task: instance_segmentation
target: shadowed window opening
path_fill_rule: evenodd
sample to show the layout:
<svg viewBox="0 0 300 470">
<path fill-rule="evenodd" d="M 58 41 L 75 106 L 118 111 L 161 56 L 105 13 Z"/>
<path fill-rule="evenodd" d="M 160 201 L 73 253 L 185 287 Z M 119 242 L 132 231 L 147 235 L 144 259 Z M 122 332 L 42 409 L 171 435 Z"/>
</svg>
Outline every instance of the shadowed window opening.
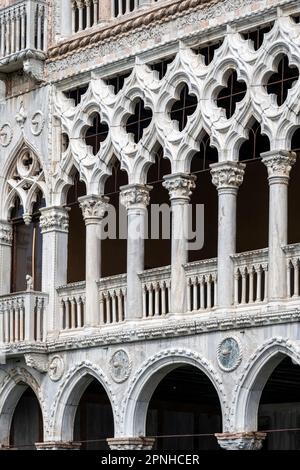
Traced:
<svg viewBox="0 0 300 470">
<path fill-rule="evenodd" d="M 172 63 L 174 60 L 174 56 L 172 57 L 163 59 L 154 63 L 150 64 L 150 68 L 153 70 L 158 72 L 159 79 L 161 80 L 166 74 L 168 69 L 168 65 Z"/>
<path fill-rule="evenodd" d="M 156 438 L 155 449 L 160 450 L 220 450 L 215 436 L 195 436 L 199 434 L 213 434 L 221 431 L 221 410 L 218 395 L 213 385 L 207 376 L 200 370 L 192 366 L 181 366 L 169 373 L 161 380 L 153 394 L 148 407 L 146 432 L 147 436 L 171 436 Z"/>
<path fill-rule="evenodd" d="M 115 76 L 105 79 L 106 84 L 109 85 L 113 86 L 114 90 L 114 94 L 115 92 L 116 96 L 123 87 L 125 82 L 125 79 L 131 75 L 131 70 L 128 72 L 124 73 L 115 75 Z"/>
<path fill-rule="evenodd" d="M 218 153 L 216 147 L 211 147 L 210 142 L 210 138 L 206 131 L 203 137 L 200 142 L 200 149 L 193 157 L 191 165 L 191 172 L 193 175 L 206 170 L 210 170 L 210 165 L 218 162 Z"/>
<path fill-rule="evenodd" d="M 136 144 L 142 139 L 144 130 L 149 126 L 152 120 L 152 113 L 151 109 L 146 108 L 143 100 L 139 99 L 136 103 L 134 110 L 134 114 L 133 114 L 128 118 L 126 126 L 126 132 L 133 135 L 134 141 Z"/>
<path fill-rule="evenodd" d="M 114 17 L 120 16 L 126 14 L 127 14 L 135 10 L 135 0 L 114 0 Z"/>
<path fill-rule="evenodd" d="M 205 46 L 200 46 L 196 48 L 193 48 L 193 51 L 197 54 L 201 54 L 204 58 L 204 62 L 206 66 L 210 64 L 213 60 L 214 59 L 215 51 L 219 49 L 223 42 L 223 40 L 217 40 L 219 41 L 209 43 Z"/>
<path fill-rule="evenodd" d="M 290 177 L 288 193 L 288 244 L 300 243 L 300 225 L 299 210 L 300 188 L 299 182 L 300 176 L 300 127 L 294 131 L 291 141 L 291 150 L 296 153 L 297 157 L 290 173 Z M 298 266 L 295 259 L 293 263 L 293 268 L 290 272 L 291 276 L 291 284 L 292 296 L 296 288 L 297 291 L 297 273 Z"/>
<path fill-rule="evenodd" d="M 95 155 L 99 152 L 101 143 L 107 138 L 108 132 L 108 125 L 104 122 L 102 122 L 99 114 L 95 113 L 92 117 L 92 126 L 87 129 L 85 136 L 85 141 L 87 146 L 91 146 L 93 154 Z"/>
<path fill-rule="evenodd" d="M 179 100 L 176 100 L 172 106 L 170 114 L 171 119 L 178 122 L 178 127 L 180 132 L 186 127 L 189 116 L 193 115 L 197 108 L 198 101 L 195 95 L 189 93 L 189 89 L 188 85 L 184 83 L 181 89 L 180 93 Z"/>
<path fill-rule="evenodd" d="M 250 160 L 257 159 L 261 158 L 261 154 L 270 150 L 270 144 L 269 140 L 267 136 L 261 134 L 261 127 L 258 121 L 255 120 L 253 124 L 249 129 L 249 136 L 247 140 L 241 145 L 239 153 L 239 161 L 245 161 Z"/>
<path fill-rule="evenodd" d="M 227 82 L 227 86 L 222 89 L 219 93 L 216 99 L 216 103 L 218 107 L 225 109 L 227 119 L 231 118 L 235 112 L 237 103 L 243 100 L 246 94 L 247 88 L 245 82 L 242 80 L 238 80 L 237 76 L 237 72 L 235 70 L 231 70 Z"/>
<path fill-rule="evenodd" d="M 263 26 L 258 27 L 254 30 L 247 31 L 242 33 L 242 37 L 246 40 L 251 40 L 255 51 L 259 49 L 262 45 L 264 39 L 264 35 L 270 31 L 273 27 L 274 23 L 271 23 L 271 24 Z"/>
<path fill-rule="evenodd" d="M 62 133 L 61 138 L 61 144 L 62 152 L 64 152 L 68 149 L 70 141 L 69 137 L 67 133 Z"/>
<path fill-rule="evenodd" d="M 63 92 L 65 96 L 69 99 L 75 100 L 74 101 L 75 108 L 80 102 L 82 97 L 86 92 L 88 88 L 88 84 L 85 84 L 69 90 Z"/>
<path fill-rule="evenodd" d="M 299 77 L 299 72 L 298 68 L 293 65 L 289 65 L 289 58 L 285 55 L 283 55 L 278 64 L 277 68 L 278 72 L 272 74 L 269 78 L 266 86 L 268 94 L 275 94 L 277 97 L 277 103 L 279 107 L 284 103 L 287 98 L 289 89 L 291 89 L 295 81 L 297 81 Z"/>
<path fill-rule="evenodd" d="M 109 448 L 106 439 L 114 437 L 114 425 L 112 409 L 109 399 L 105 390 L 101 384 L 98 381 L 94 380 L 88 385 L 81 398 L 77 408 L 74 425 L 74 442 L 82 442 L 80 449 L 83 450 L 108 450 Z"/>
</svg>

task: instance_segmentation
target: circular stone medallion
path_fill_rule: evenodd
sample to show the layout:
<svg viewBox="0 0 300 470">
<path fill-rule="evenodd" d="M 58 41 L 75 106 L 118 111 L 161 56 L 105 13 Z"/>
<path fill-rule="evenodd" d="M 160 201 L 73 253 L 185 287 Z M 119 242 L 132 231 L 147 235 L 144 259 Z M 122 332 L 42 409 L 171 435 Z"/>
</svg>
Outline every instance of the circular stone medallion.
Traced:
<svg viewBox="0 0 300 470">
<path fill-rule="evenodd" d="M 231 371 L 237 368 L 240 363 L 242 358 L 241 347 L 239 342 L 236 338 L 232 337 L 228 337 L 221 341 L 218 347 L 217 356 L 218 361 L 220 368 L 226 371 Z"/>
<path fill-rule="evenodd" d="M 64 372 L 64 362 L 61 356 L 57 355 L 56 355 L 51 358 L 49 365 L 49 376 L 52 381 L 59 381 L 62 376 Z"/>
<path fill-rule="evenodd" d="M 125 350 L 121 349 L 113 354 L 111 358 L 109 363 L 111 376 L 115 382 L 120 383 L 125 381 L 129 377 L 131 370 L 131 361 L 128 354 Z"/>
</svg>

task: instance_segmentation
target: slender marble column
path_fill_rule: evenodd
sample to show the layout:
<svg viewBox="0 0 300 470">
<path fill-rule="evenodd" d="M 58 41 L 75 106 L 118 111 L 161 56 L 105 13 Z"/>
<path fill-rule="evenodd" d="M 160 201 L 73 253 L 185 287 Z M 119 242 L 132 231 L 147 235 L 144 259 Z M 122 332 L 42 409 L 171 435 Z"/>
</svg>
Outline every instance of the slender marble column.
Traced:
<svg viewBox="0 0 300 470">
<path fill-rule="evenodd" d="M 172 211 L 172 227 L 171 234 L 172 238 L 171 253 L 171 304 L 170 312 L 179 314 L 187 311 L 186 286 L 186 279 L 184 266 L 188 261 L 188 248 L 187 244 L 188 226 L 189 222 L 188 217 L 188 207 L 192 191 L 195 187 L 195 183 L 196 177 L 192 175 L 182 173 L 178 173 L 165 176 L 163 185 L 169 192 Z"/>
<path fill-rule="evenodd" d="M 1 220 L 0 223 L 0 295 L 10 294 L 11 272 L 11 264 L 12 242 L 12 228 L 10 223 L 6 221 Z"/>
<path fill-rule="evenodd" d="M 234 290 L 234 276 L 233 263 L 231 257 L 236 251 L 236 209 L 238 189 L 242 183 L 243 179 L 245 165 L 240 163 L 228 161 L 214 164 L 211 165 L 212 182 L 217 187 L 218 193 L 218 266 L 217 270 L 218 282 L 218 294 L 217 305 L 221 308 L 228 308 L 232 306 L 234 301 L 233 288 Z"/>
<path fill-rule="evenodd" d="M 47 329 L 50 334 L 55 331 L 59 331 L 60 325 L 58 299 L 56 289 L 60 286 L 67 284 L 67 265 L 68 243 L 68 238 L 69 220 L 68 209 L 56 206 L 52 206 L 40 209 L 41 214 L 40 221 L 40 226 L 43 240 L 42 267 L 42 291 L 48 293 L 49 297 L 47 311 Z"/>
<path fill-rule="evenodd" d="M 260 450 L 262 446 L 263 442 L 266 437 L 266 433 L 262 432 L 238 432 L 236 433 L 220 433 L 215 435 L 221 448 L 227 450 Z"/>
<path fill-rule="evenodd" d="M 128 232 L 127 237 L 127 297 L 126 320 L 133 320 L 142 318 L 142 291 L 140 279 L 138 274 L 144 270 L 144 248 L 145 228 L 147 213 L 147 206 L 149 203 L 149 193 L 152 188 L 150 186 L 139 184 L 133 184 L 121 187 L 120 201 L 125 207 L 127 211 Z"/>
<path fill-rule="evenodd" d="M 94 327 L 99 325 L 100 315 L 100 310 L 98 298 L 98 289 L 97 282 L 101 277 L 101 223 L 108 208 L 108 203 L 109 199 L 107 197 L 96 195 L 89 195 L 78 198 L 82 211 L 86 226 L 86 326 Z"/>
<path fill-rule="evenodd" d="M 268 171 L 269 189 L 269 261 L 268 274 L 269 278 L 268 287 L 268 296 L 269 300 L 276 301 L 285 299 L 287 295 L 287 287 L 286 256 L 282 249 L 288 242 L 288 188 L 290 172 L 296 160 L 296 154 L 293 152 L 278 150 L 262 153 L 263 162 L 266 166 Z"/>
</svg>

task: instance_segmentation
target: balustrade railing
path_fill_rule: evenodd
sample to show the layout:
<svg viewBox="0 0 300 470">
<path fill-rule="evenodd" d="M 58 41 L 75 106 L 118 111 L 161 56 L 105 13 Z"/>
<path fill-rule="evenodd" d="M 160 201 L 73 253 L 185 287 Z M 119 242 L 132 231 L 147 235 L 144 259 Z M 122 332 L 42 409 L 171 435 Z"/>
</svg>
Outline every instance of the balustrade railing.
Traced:
<svg viewBox="0 0 300 470">
<path fill-rule="evenodd" d="M 13 4 L 5 9 L 0 10 L 0 60 L 13 54 L 20 53 L 28 49 L 42 51 L 46 51 L 47 45 L 47 3 L 43 0 L 27 0 Z"/>
<path fill-rule="evenodd" d="M 0 342 L 11 343 L 11 342 L 34 341 L 44 341 L 46 337 L 46 316 L 47 294 L 29 291 L 0 296 Z"/>
<path fill-rule="evenodd" d="M 198 261 L 186 264 L 185 268 L 187 283 L 187 311 L 195 311 L 211 309 L 216 306 L 217 302 L 217 259 L 211 259 L 209 260 Z"/>
<path fill-rule="evenodd" d="M 143 318 L 149 318 L 163 316 L 170 312 L 170 305 L 171 285 L 170 281 L 171 273 L 171 268 L 169 266 L 146 270 L 139 275 L 142 285 L 143 307 Z"/>
<path fill-rule="evenodd" d="M 60 287 L 57 289 L 60 306 L 60 330 L 72 330 L 84 327 L 85 319 L 85 282 L 79 282 L 77 283 L 69 284 L 65 286 Z"/>
<path fill-rule="evenodd" d="M 264 249 L 237 254 L 232 256 L 232 258 L 234 265 L 234 303 L 237 305 L 249 304 L 263 302 L 267 300 L 268 282 L 268 249 Z"/>
<path fill-rule="evenodd" d="M 154 5 L 160 1 L 162 0 L 111 0 L 112 4 L 111 9 L 113 18 L 117 18 L 126 15 L 144 7 L 148 7 Z"/>
<path fill-rule="evenodd" d="M 289 245 L 283 248 L 286 254 L 287 264 L 287 294 L 288 298 L 298 298 L 300 294 L 300 243 Z"/>
<path fill-rule="evenodd" d="M 127 277 L 126 274 L 119 275 L 101 279 L 98 283 L 99 292 L 100 314 L 100 326 L 108 324 L 115 324 L 124 321 L 126 313 L 126 300 L 127 290 L 126 281 Z"/>
</svg>

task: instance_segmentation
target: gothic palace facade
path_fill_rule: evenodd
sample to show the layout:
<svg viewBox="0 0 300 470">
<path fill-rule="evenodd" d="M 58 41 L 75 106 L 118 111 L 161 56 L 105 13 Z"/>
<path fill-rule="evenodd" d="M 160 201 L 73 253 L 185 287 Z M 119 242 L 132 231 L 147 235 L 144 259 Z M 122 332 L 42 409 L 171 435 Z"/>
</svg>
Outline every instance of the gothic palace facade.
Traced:
<svg viewBox="0 0 300 470">
<path fill-rule="evenodd" d="M 300 449 L 299 432 L 287 430 L 300 428 L 300 221 L 299 217 L 300 183 L 300 7 L 297 0 L 1 0 L 0 5 L 0 438 L 0 449 L 254 449 Z M 172 211 L 170 237 L 146 238 L 133 236 L 130 226 L 145 227 L 153 206 L 160 204 Z M 196 220 L 198 206 L 204 207 L 204 245 L 195 247 L 184 242 L 188 206 Z M 128 222 L 125 235 L 99 240 L 110 208 L 118 220 L 122 212 Z"/>
</svg>

